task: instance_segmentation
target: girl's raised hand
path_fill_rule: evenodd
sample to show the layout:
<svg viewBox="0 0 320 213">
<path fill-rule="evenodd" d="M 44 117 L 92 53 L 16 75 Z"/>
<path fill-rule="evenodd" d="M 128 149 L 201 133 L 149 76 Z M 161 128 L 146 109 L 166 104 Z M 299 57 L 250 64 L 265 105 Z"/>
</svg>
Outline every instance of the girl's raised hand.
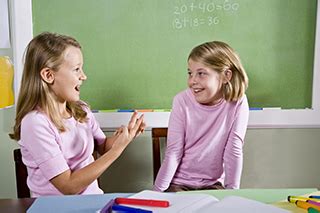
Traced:
<svg viewBox="0 0 320 213">
<path fill-rule="evenodd" d="M 131 117 L 131 118 L 128 124 L 128 129 L 130 133 L 130 134 L 134 134 L 134 136 L 133 138 L 137 137 L 142 133 L 144 132 L 146 125 L 144 121 L 144 117 L 143 113 L 138 119 L 138 112 L 135 111 Z"/>
<path fill-rule="evenodd" d="M 132 115 L 127 127 L 125 126 L 121 126 L 115 133 L 115 137 L 116 137 L 112 146 L 112 148 L 120 151 L 121 153 L 126 147 L 132 140 L 143 132 L 145 127 L 145 124 L 143 120 L 143 116 L 142 114 L 139 118 L 137 112 L 134 112 L 133 115 Z"/>
</svg>

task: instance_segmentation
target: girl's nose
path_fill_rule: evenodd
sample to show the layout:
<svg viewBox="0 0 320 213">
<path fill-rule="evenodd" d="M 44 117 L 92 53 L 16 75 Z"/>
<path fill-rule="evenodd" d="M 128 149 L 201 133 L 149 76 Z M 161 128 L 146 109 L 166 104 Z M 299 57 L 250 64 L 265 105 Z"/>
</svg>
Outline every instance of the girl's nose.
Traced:
<svg viewBox="0 0 320 213">
<path fill-rule="evenodd" d="M 87 78 L 87 77 L 84 72 L 83 70 L 82 70 L 80 78 L 82 79 L 80 80 L 86 80 Z"/>
<path fill-rule="evenodd" d="M 197 82 L 194 77 L 190 78 L 189 77 L 188 84 L 190 86 L 198 85 L 197 84 Z"/>
<path fill-rule="evenodd" d="M 195 75 L 191 77 L 191 82 L 193 85 L 197 83 L 197 76 Z"/>
</svg>

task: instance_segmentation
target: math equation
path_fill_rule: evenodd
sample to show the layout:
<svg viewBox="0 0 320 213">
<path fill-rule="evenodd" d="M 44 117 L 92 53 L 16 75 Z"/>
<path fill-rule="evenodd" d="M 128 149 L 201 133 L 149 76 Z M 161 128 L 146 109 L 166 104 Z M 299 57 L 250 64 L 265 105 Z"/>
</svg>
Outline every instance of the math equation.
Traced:
<svg viewBox="0 0 320 213">
<path fill-rule="evenodd" d="M 186 28 L 196 28 L 202 26 L 208 26 L 213 27 L 221 23 L 223 14 L 228 13 L 232 14 L 238 11 L 241 5 L 236 1 L 225 0 L 223 1 L 203 1 L 195 0 L 193 1 L 180 1 L 184 3 L 175 5 L 173 8 L 173 19 L 172 24 L 173 28 L 178 30 Z"/>
</svg>

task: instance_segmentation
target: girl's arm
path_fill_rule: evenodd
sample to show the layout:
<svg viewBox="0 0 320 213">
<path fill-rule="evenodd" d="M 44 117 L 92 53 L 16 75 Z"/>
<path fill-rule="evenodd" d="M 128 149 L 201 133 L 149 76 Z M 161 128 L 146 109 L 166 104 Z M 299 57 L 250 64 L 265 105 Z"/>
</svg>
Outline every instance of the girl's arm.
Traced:
<svg viewBox="0 0 320 213">
<path fill-rule="evenodd" d="M 83 168 L 75 171 L 68 170 L 58 175 L 50 180 L 53 185 L 63 194 L 78 194 L 99 177 L 116 159 L 120 156 L 123 151 L 139 132 L 139 128 L 140 128 L 143 122 L 143 115 L 138 118 L 135 112 L 129 123 L 128 127 L 121 127 L 118 132 L 109 150 L 102 155 L 97 160 Z"/>
<path fill-rule="evenodd" d="M 242 170 L 243 160 L 243 147 L 244 139 L 247 128 L 249 113 L 249 109 L 247 99 L 248 98 L 244 97 L 237 111 L 236 118 L 231 129 L 224 153 L 224 157 L 225 179 L 225 187 L 229 189 L 238 189 L 240 186 L 240 182 Z"/>
<path fill-rule="evenodd" d="M 180 163 L 184 150 L 184 134 L 183 109 L 183 105 L 175 98 L 174 100 L 169 122 L 168 130 L 167 145 L 164 159 L 162 163 L 154 184 L 153 190 L 158 191 L 165 191 L 169 186 L 173 178 Z"/>
</svg>

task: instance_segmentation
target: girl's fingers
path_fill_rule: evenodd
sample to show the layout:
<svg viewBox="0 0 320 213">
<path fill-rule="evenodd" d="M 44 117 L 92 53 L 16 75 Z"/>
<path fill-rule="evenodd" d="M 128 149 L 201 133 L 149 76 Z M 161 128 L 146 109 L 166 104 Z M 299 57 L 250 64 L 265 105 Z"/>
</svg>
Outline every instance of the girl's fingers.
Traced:
<svg viewBox="0 0 320 213">
<path fill-rule="evenodd" d="M 131 117 L 131 118 L 128 124 L 128 130 L 130 134 L 134 138 L 140 135 L 144 130 L 146 125 L 144 121 L 144 114 L 140 115 L 139 119 L 138 116 L 138 112 L 135 111 Z"/>
<path fill-rule="evenodd" d="M 139 113 L 135 111 L 132 115 L 128 124 L 128 128 L 129 130 L 133 128 L 136 123 L 138 114 Z"/>
<path fill-rule="evenodd" d="M 135 124 L 131 130 L 135 132 L 136 133 L 139 129 L 143 121 L 144 115 L 143 114 L 136 120 Z"/>
<path fill-rule="evenodd" d="M 141 133 L 143 133 L 146 127 L 146 123 L 143 121 L 140 127 Z"/>
<path fill-rule="evenodd" d="M 119 135 L 120 134 L 119 129 L 115 129 L 117 130 L 112 134 L 115 136 Z"/>
<path fill-rule="evenodd" d="M 134 138 L 138 137 L 141 133 L 139 130 L 134 137 Z"/>
<path fill-rule="evenodd" d="M 119 135 L 117 136 L 123 135 L 121 136 L 126 135 L 128 134 L 128 130 L 127 127 L 122 125 L 119 129 Z"/>
<path fill-rule="evenodd" d="M 146 125 L 144 121 L 143 120 L 140 126 L 137 131 L 136 136 L 137 137 L 144 132 Z"/>
</svg>

